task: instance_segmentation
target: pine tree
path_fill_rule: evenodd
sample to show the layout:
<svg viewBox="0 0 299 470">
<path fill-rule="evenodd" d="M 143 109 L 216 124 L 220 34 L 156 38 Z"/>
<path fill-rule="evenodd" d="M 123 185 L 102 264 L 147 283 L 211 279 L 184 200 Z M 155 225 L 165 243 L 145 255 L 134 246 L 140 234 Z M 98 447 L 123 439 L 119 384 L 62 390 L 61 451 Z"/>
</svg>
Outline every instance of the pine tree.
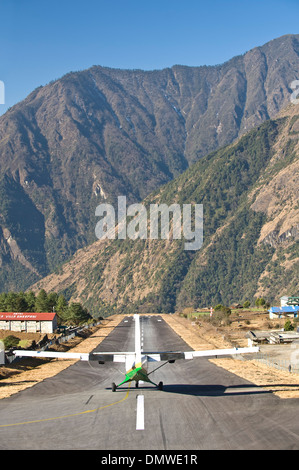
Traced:
<svg viewBox="0 0 299 470">
<path fill-rule="evenodd" d="M 45 290 L 43 289 L 41 289 L 36 298 L 35 305 L 35 312 L 48 312 L 49 310 L 49 304 L 47 294 Z"/>
</svg>

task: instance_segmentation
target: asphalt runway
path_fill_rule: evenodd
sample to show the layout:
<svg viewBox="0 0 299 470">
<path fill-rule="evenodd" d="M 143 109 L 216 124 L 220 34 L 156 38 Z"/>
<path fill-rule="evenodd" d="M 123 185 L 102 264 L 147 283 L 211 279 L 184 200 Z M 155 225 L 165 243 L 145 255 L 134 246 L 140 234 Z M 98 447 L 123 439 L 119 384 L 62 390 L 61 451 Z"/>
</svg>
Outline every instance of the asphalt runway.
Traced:
<svg viewBox="0 0 299 470">
<path fill-rule="evenodd" d="M 6 399 L 0 400 L 0 449 L 97 450 L 155 450 L 290 449 L 299 449 L 299 399 L 283 400 L 266 391 L 211 363 L 205 357 L 189 361 L 178 361 L 174 364 L 168 364 L 152 374 L 151 379 L 155 382 L 164 381 L 163 392 L 148 384 L 143 384 L 137 389 L 134 382 L 130 387 L 126 384 L 112 393 L 111 382 L 120 383 L 124 377 L 124 364 L 103 364 L 78 362 L 57 375 Z M 140 317 L 144 351 L 183 350 L 191 350 L 172 329 L 158 316 Z M 98 347 L 96 351 L 134 351 L 134 322 L 133 317 L 126 317 Z M 161 364 L 149 364 L 149 371 Z"/>
</svg>

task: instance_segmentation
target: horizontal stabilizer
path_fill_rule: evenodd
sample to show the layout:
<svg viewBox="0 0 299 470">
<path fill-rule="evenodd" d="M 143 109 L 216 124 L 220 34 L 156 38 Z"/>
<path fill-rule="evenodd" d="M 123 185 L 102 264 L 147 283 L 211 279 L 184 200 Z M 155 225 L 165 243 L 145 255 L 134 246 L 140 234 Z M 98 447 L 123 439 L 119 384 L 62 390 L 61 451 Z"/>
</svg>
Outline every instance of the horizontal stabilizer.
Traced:
<svg viewBox="0 0 299 470">
<path fill-rule="evenodd" d="M 116 352 L 94 352 L 89 355 L 89 360 L 93 361 L 97 361 L 103 363 L 108 362 L 125 363 L 128 356 L 133 356 L 136 354 L 132 352 L 122 352 L 124 353 Z"/>
</svg>

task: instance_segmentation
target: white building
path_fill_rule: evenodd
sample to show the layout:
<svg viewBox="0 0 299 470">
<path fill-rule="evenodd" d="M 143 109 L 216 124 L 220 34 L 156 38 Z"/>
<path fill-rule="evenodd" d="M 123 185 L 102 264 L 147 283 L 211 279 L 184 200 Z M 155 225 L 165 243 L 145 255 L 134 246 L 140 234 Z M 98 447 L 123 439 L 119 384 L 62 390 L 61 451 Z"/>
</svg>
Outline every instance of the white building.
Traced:
<svg viewBox="0 0 299 470">
<path fill-rule="evenodd" d="M 56 313 L 52 312 L 48 313 L 37 313 L 17 312 L 19 313 L 11 312 L 0 312 L 0 329 L 13 331 L 33 333 L 53 333 L 57 328 L 57 320 Z"/>
<path fill-rule="evenodd" d="M 290 297 L 286 296 L 284 296 L 280 298 L 280 306 L 282 307 L 287 306 L 288 298 Z"/>
</svg>

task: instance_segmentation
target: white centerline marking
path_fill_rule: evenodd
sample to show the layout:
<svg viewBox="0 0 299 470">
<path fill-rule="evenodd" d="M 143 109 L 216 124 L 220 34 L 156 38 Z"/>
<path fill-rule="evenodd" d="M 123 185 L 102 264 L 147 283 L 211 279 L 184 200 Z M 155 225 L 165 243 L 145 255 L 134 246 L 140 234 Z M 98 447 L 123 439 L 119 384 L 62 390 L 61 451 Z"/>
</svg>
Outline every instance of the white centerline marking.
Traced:
<svg viewBox="0 0 299 470">
<path fill-rule="evenodd" d="M 136 425 L 136 430 L 144 430 L 144 395 L 138 395 L 137 398 L 137 406 Z"/>
</svg>

